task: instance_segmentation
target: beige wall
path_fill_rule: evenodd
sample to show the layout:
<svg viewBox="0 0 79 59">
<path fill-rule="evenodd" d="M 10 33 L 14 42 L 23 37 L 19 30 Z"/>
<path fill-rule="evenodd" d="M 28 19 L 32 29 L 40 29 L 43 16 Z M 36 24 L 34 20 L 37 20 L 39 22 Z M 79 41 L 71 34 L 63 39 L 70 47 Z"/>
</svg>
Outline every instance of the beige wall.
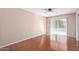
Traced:
<svg viewBox="0 0 79 59">
<path fill-rule="evenodd" d="M 51 18 L 46 18 L 46 35 L 50 35 L 50 22 Z"/>
<path fill-rule="evenodd" d="M 61 17 L 67 17 L 67 23 L 68 21 L 67 28 L 68 26 L 67 32 L 68 30 L 68 36 L 72 37 L 76 37 L 76 17 L 75 13 L 71 14 L 62 15 L 51 17 L 46 18 L 46 23 L 48 26 L 46 28 L 47 31 L 46 32 L 49 36 L 50 34 L 50 25 L 49 27 L 51 18 L 54 19 L 56 18 L 57 19 Z"/>
<path fill-rule="evenodd" d="M 71 14 L 69 15 L 68 16 L 68 36 L 73 37 L 77 38 L 76 37 L 76 14 Z"/>
<path fill-rule="evenodd" d="M 78 42 L 79 40 L 79 9 L 76 14 L 76 38 Z"/>
<path fill-rule="evenodd" d="M 8 44 L 11 43 L 22 40 L 30 38 L 43 34 L 45 34 L 45 18 L 41 16 L 34 14 L 31 13 L 21 9 L 10 9 L 6 8 L 8 9 L 0 9 L 0 46 L 3 46 Z"/>
</svg>

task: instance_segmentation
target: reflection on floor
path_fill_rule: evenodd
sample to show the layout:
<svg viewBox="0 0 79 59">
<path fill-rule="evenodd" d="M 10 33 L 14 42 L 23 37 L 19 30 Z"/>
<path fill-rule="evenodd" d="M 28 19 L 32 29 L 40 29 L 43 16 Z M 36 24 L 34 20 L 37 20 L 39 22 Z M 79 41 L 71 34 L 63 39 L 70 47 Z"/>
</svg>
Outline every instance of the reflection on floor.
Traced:
<svg viewBox="0 0 79 59">
<path fill-rule="evenodd" d="M 63 36 L 56 35 L 55 39 L 53 41 L 53 38 L 49 38 L 48 36 L 44 35 L 37 37 L 27 40 L 26 40 L 22 42 L 18 43 L 5 47 L 1 49 L 0 50 L 4 50 L 5 52 L 5 50 L 12 51 L 70 51 L 79 50 L 79 48 L 76 46 L 78 45 L 75 38 L 74 38 Z M 52 37 L 53 37 L 53 36 L 52 35 Z"/>
</svg>

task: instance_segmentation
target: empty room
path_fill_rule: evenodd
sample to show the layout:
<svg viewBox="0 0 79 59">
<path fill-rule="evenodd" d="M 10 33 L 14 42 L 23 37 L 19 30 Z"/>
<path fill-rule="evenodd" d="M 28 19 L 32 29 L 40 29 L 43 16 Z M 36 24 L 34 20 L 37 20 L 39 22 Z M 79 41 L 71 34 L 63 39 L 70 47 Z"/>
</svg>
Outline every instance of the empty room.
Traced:
<svg viewBox="0 0 79 59">
<path fill-rule="evenodd" d="M 0 8 L 0 51 L 79 51 L 79 9 L 77 8 Z"/>
</svg>

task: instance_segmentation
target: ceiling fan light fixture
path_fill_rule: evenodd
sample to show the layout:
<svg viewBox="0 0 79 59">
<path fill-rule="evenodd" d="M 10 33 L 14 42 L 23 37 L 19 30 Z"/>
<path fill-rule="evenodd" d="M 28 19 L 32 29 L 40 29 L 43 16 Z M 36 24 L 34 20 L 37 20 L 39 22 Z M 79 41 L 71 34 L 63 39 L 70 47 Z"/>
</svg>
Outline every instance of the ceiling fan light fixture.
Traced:
<svg viewBox="0 0 79 59">
<path fill-rule="evenodd" d="M 52 13 L 53 12 L 55 8 L 46 8 L 41 10 L 45 13 Z"/>
<path fill-rule="evenodd" d="M 50 8 L 47 10 L 50 12 L 53 10 Z"/>
</svg>

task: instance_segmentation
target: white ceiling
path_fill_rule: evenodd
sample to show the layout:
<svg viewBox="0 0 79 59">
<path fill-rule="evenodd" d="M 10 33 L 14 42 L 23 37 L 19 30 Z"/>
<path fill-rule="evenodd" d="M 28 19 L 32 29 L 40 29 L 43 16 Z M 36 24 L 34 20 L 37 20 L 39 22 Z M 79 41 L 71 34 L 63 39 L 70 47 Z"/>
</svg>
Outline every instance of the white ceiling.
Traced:
<svg viewBox="0 0 79 59">
<path fill-rule="evenodd" d="M 78 10 L 79 10 L 78 8 L 56 8 L 52 11 L 54 12 L 49 13 L 45 13 L 43 9 L 46 9 L 44 8 L 22 8 L 25 10 L 39 15 L 47 17 L 60 15 L 65 14 L 74 13 Z"/>
</svg>

